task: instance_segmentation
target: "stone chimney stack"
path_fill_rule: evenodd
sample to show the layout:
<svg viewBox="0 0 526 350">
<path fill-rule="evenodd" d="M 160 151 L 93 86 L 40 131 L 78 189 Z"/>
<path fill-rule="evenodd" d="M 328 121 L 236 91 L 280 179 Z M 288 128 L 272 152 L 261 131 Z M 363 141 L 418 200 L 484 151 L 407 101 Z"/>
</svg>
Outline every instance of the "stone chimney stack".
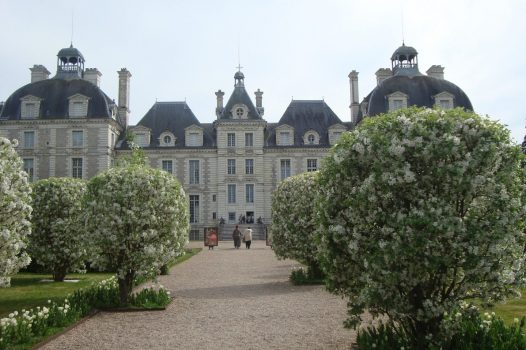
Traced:
<svg viewBox="0 0 526 350">
<path fill-rule="evenodd" d="M 132 75 L 126 68 L 122 68 L 118 73 L 119 79 L 118 104 L 118 116 L 121 122 L 125 123 L 127 127 L 128 123 L 130 112 L 129 106 L 130 92 L 130 79 Z"/>
<path fill-rule="evenodd" d="M 427 75 L 438 79 L 444 79 L 444 67 L 443 67 L 439 65 L 432 65 L 426 72 Z"/>
<path fill-rule="evenodd" d="M 223 110 L 223 98 L 225 94 L 225 93 L 220 90 L 219 90 L 216 92 L 215 93 L 217 101 L 216 111 L 216 115 L 219 116 Z"/>
<path fill-rule="evenodd" d="M 102 75 L 100 71 L 96 68 L 86 68 L 84 72 L 84 80 L 85 80 L 93 84 L 98 87 L 100 87 L 101 77 Z"/>
<path fill-rule="evenodd" d="M 377 80 L 377 85 L 379 85 L 384 81 L 389 78 L 392 77 L 392 72 L 390 68 L 381 68 L 374 74 L 376 74 Z"/>
<path fill-rule="evenodd" d="M 31 83 L 37 82 L 38 81 L 45 80 L 49 78 L 50 73 L 45 66 L 41 65 L 34 65 L 31 69 L 30 67 L 31 75 Z"/>
<path fill-rule="evenodd" d="M 254 92 L 256 99 L 256 108 L 261 116 L 262 115 L 264 114 L 264 109 L 262 105 L 262 97 L 263 93 L 258 87 L 258 90 Z"/>
<path fill-rule="evenodd" d="M 354 70 L 352 71 L 351 71 L 349 75 L 348 75 L 350 83 L 350 97 L 351 103 L 350 107 L 351 113 L 351 121 L 356 124 L 357 120 L 359 111 L 359 102 L 358 79 L 358 75 L 359 73 Z"/>
</svg>

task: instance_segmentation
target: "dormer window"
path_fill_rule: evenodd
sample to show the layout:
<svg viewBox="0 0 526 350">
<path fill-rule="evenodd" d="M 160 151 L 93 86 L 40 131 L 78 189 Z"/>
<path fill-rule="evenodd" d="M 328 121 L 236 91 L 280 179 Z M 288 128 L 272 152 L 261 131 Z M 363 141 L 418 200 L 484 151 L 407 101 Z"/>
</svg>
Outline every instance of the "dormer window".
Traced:
<svg viewBox="0 0 526 350">
<path fill-rule="evenodd" d="M 87 116 L 88 108 L 88 103 L 89 99 L 88 97 L 81 94 L 76 94 L 68 98 L 69 100 L 69 116 L 72 118 L 82 118 Z"/>
<path fill-rule="evenodd" d="M 248 111 L 245 105 L 240 104 L 236 104 L 231 110 L 233 120 L 234 119 L 246 119 L 248 115 Z"/>
<path fill-rule="evenodd" d="M 160 146 L 165 147 L 175 146 L 176 137 L 170 132 L 168 131 L 164 131 L 166 132 L 161 133 L 160 138 L 159 136 Z"/>
<path fill-rule="evenodd" d="M 345 126 L 341 124 L 337 124 L 330 126 L 328 130 L 329 141 L 330 145 L 334 145 L 345 131 L 347 130 Z"/>
<path fill-rule="evenodd" d="M 306 132 L 303 138 L 303 141 L 305 145 L 318 145 L 319 143 L 319 136 L 317 132 L 313 130 L 309 130 L 311 131 Z"/>
<path fill-rule="evenodd" d="M 435 105 L 444 110 L 448 110 L 454 108 L 454 95 L 448 92 L 442 92 L 432 97 L 435 99 Z"/>
<path fill-rule="evenodd" d="M 203 146 L 203 128 L 197 125 L 191 125 L 185 129 L 185 145 L 189 147 L 199 147 Z"/>
<path fill-rule="evenodd" d="M 294 141 L 294 129 L 290 126 L 285 124 L 276 128 L 276 144 L 279 146 L 288 146 L 293 145 Z"/>
<path fill-rule="evenodd" d="M 40 104 L 42 99 L 39 98 L 35 96 L 29 95 L 22 98 L 21 99 L 21 118 L 24 119 L 34 119 L 39 117 L 40 113 Z"/>
<path fill-rule="evenodd" d="M 281 145 L 290 145 L 290 139 L 291 141 L 290 132 L 286 131 L 282 131 L 284 132 L 280 132 L 280 137 Z"/>
<path fill-rule="evenodd" d="M 146 147 L 150 146 L 151 130 L 148 128 L 141 125 L 130 128 L 132 133 L 134 137 L 133 142 L 139 146 L 140 147 Z"/>
<path fill-rule="evenodd" d="M 243 116 L 244 112 L 243 108 L 237 108 L 236 111 L 236 115 L 239 117 L 237 118 L 241 118 Z"/>
<path fill-rule="evenodd" d="M 408 102 L 408 95 L 399 91 L 397 91 L 387 96 L 388 101 L 389 111 L 393 111 L 405 108 L 407 108 Z"/>
</svg>

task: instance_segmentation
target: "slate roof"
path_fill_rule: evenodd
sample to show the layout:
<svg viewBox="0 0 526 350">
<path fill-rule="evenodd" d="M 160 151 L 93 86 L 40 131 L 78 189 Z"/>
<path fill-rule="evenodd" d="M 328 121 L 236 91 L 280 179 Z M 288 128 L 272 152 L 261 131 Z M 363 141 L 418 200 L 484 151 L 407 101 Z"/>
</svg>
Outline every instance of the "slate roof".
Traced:
<svg viewBox="0 0 526 350">
<path fill-rule="evenodd" d="M 231 111 L 233 107 L 237 104 L 243 104 L 248 107 L 248 112 L 247 119 L 262 119 L 261 115 L 258 112 L 251 99 L 246 91 L 245 87 L 241 85 L 242 86 L 236 86 L 223 110 L 220 115 L 219 119 L 232 119 L 232 115 Z"/>
<path fill-rule="evenodd" d="M 372 116 L 388 112 L 388 101 L 387 96 L 397 91 L 403 92 L 408 95 L 408 106 L 432 107 L 435 105 L 434 96 L 442 92 L 447 92 L 454 95 L 454 107 L 462 107 L 468 110 L 473 110 L 472 105 L 467 95 L 456 85 L 446 80 L 423 75 L 409 76 L 399 75 L 388 78 L 375 88 L 372 91 L 361 103 L 368 102 L 367 110 L 369 116 Z M 360 107 L 359 120 L 362 117 Z"/>
<path fill-rule="evenodd" d="M 192 111 L 186 102 L 156 102 L 150 109 L 142 119 L 138 122 L 136 126 L 143 126 L 151 129 L 150 148 L 161 147 L 159 143 L 159 137 L 163 132 L 168 131 L 172 133 L 176 138 L 176 142 L 175 147 L 170 147 L 162 146 L 163 149 L 168 148 L 194 148 L 185 146 L 185 129 L 191 125 L 195 125 L 203 128 L 203 146 L 195 148 L 210 147 L 215 147 L 215 133 L 212 123 L 201 124 Z M 118 149 L 127 149 L 127 143 L 122 141 L 117 144 Z"/>
<path fill-rule="evenodd" d="M 114 103 L 100 88 L 89 82 L 81 79 L 68 80 L 60 79 L 47 79 L 40 81 L 28 84 L 15 91 L 7 100 L 0 115 L 0 119 L 5 120 L 21 120 L 21 103 L 20 99 L 29 95 L 35 96 L 41 99 L 40 108 L 39 119 L 68 119 L 69 102 L 68 98 L 76 94 L 81 94 L 89 98 L 87 118 L 111 118 L 111 107 Z"/>
<path fill-rule="evenodd" d="M 319 145 L 307 147 L 330 147 L 328 136 L 328 128 L 333 125 L 340 124 L 349 128 L 351 123 L 343 123 L 340 119 L 323 100 L 292 100 L 278 123 L 271 123 L 267 124 L 266 147 L 292 147 L 290 146 L 276 146 L 276 128 L 283 125 L 288 125 L 294 128 L 294 147 L 304 147 L 303 137 L 306 132 L 310 130 L 314 130 L 319 134 L 320 138 Z"/>
</svg>

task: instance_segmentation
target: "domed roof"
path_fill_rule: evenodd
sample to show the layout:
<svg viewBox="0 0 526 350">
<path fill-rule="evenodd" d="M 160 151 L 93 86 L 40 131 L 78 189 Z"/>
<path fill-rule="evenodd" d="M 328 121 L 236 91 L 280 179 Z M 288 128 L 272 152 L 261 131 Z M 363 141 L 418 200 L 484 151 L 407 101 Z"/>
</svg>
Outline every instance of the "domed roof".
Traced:
<svg viewBox="0 0 526 350">
<path fill-rule="evenodd" d="M 367 115 L 372 116 L 388 112 L 389 109 L 387 96 L 395 92 L 402 92 L 408 96 L 407 103 L 408 106 L 433 107 L 435 104 L 434 96 L 443 92 L 451 93 L 454 97 L 454 107 L 462 107 L 469 110 L 473 110 L 472 105 L 467 95 L 456 85 L 446 80 L 423 75 L 411 76 L 401 75 L 397 75 L 387 79 L 377 86 L 362 103 L 367 103 Z"/>
<path fill-rule="evenodd" d="M 67 80 L 54 78 L 43 80 L 28 84 L 15 91 L 7 100 L 0 115 L 0 119 L 17 120 L 21 119 L 21 99 L 27 96 L 35 96 L 41 100 L 40 104 L 39 119 L 67 119 L 69 108 L 69 98 L 77 94 L 80 94 L 89 98 L 87 118 L 112 118 L 110 106 L 115 103 L 97 86 L 87 81 L 80 79 Z"/>
<path fill-rule="evenodd" d="M 396 49 L 391 58 L 392 61 L 398 60 L 399 61 L 407 61 L 411 60 L 418 55 L 418 53 L 416 49 L 410 46 L 405 46 L 404 42 L 403 45 Z"/>
<path fill-rule="evenodd" d="M 244 79 L 244 75 L 241 71 L 237 71 L 234 76 L 234 79 L 238 80 L 240 79 Z"/>
<path fill-rule="evenodd" d="M 85 60 L 82 54 L 78 49 L 73 47 L 72 44 L 71 44 L 69 48 L 64 48 L 59 51 L 57 55 L 62 61 L 63 59 L 61 58 L 74 57 L 79 57 L 83 59 L 81 60 Z M 72 62 L 70 63 L 74 63 L 76 62 Z"/>
</svg>

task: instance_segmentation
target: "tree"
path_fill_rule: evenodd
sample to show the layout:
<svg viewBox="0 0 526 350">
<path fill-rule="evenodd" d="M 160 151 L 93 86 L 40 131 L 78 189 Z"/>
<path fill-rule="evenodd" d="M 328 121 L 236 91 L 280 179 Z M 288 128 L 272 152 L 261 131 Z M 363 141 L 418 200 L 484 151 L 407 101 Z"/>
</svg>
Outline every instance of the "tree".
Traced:
<svg viewBox="0 0 526 350">
<path fill-rule="evenodd" d="M 32 219 L 33 229 L 28 249 L 32 257 L 40 264 L 52 272 L 54 281 L 63 281 L 67 273 L 75 271 L 83 271 L 89 245 L 84 229 L 82 200 L 86 190 L 86 184 L 83 180 L 70 178 L 52 178 L 44 180 L 40 180 L 33 184 L 33 215 Z"/>
<path fill-rule="evenodd" d="M 188 229 L 189 225 L 188 208 L 183 189 L 176 178 L 166 172 L 137 164 L 129 164 L 124 166 L 113 168 L 98 175 L 89 181 L 86 199 L 86 221 L 94 246 L 93 265 L 102 268 L 110 269 L 117 272 L 121 304 L 126 305 L 132 291 L 134 278 L 151 273 L 152 269 L 157 271 L 175 257 L 184 252 L 184 247 L 188 240 Z"/>
<path fill-rule="evenodd" d="M 18 144 L 16 140 L 12 142 L 5 138 L 0 137 L 0 287 L 10 287 L 10 275 L 16 274 L 20 268 L 27 266 L 30 262 L 30 258 L 24 250 L 27 242 L 27 237 L 31 232 L 31 226 L 30 222 L 31 212 L 31 199 L 30 195 L 31 191 L 27 174 L 23 171 L 22 162 L 14 149 Z"/>
<path fill-rule="evenodd" d="M 439 331 L 443 315 L 459 305 L 461 301 L 474 298 L 490 301 L 500 300 L 517 292 L 524 274 L 524 173 L 520 166 L 521 149 L 510 141 L 509 131 L 497 122 L 460 109 L 446 111 L 411 108 L 364 120 L 353 132 L 342 136 L 322 167 L 320 181 L 322 194 L 319 207 L 322 230 L 322 261 L 328 275 L 328 284 L 331 291 L 349 297 L 349 315 L 347 326 L 356 326 L 365 308 L 375 316 L 386 314 L 413 339 L 415 348 L 426 348 Z"/>
<path fill-rule="evenodd" d="M 317 180 L 318 176 L 317 172 L 309 172 L 296 175 L 283 180 L 273 194 L 272 201 L 272 215 L 273 249 L 276 255 L 280 258 L 289 258 L 294 259 L 308 266 L 310 275 L 319 276 L 321 272 L 317 258 L 318 246 L 315 239 L 315 235 L 317 231 L 316 210 L 316 196 Z"/>
</svg>

